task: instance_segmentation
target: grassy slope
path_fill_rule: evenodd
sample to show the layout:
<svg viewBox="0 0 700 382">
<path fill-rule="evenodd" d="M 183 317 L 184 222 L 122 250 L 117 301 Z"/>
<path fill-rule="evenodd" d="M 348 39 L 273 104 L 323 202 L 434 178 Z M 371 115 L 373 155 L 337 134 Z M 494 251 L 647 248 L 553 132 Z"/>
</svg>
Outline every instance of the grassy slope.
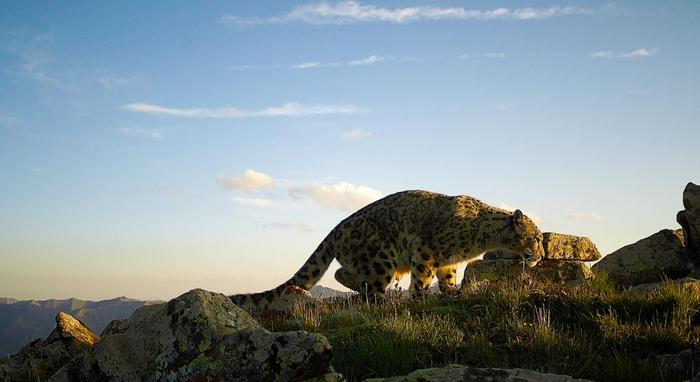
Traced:
<svg viewBox="0 0 700 382">
<path fill-rule="evenodd" d="M 420 301 L 395 298 L 379 305 L 346 299 L 299 306 L 289 315 L 259 317 L 267 328 L 275 331 L 301 329 L 323 333 L 331 341 L 335 352 L 333 366 L 351 380 L 406 374 L 416 369 L 456 363 L 480 367 L 523 368 L 569 375 L 601 381 L 676 381 L 691 378 L 657 362 L 654 355 L 673 353 L 689 348 L 700 339 L 700 287 L 684 288 L 671 284 L 654 291 L 616 290 L 603 278 L 575 287 L 550 285 L 528 280 L 469 285 L 458 297 L 428 297 Z"/>
</svg>

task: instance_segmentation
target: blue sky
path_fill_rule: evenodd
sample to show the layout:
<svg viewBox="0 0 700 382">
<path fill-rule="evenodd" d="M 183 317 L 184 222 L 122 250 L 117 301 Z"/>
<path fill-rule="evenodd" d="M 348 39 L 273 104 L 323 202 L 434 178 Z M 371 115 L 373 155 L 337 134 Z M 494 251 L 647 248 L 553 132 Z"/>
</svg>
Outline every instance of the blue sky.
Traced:
<svg viewBox="0 0 700 382">
<path fill-rule="evenodd" d="M 467 194 L 498 206 L 521 209 L 536 219 L 541 229 L 590 236 L 604 254 L 664 228 L 674 228 L 685 182 L 700 181 L 700 75 L 700 4 L 691 1 L 569 2 L 522 1 L 298 2 L 40 2 L 4 1 L 0 21 L 0 295 L 19 298 L 108 298 L 120 295 L 142 298 L 169 298 L 196 286 L 229 294 L 275 287 L 294 273 L 330 229 L 349 213 L 384 194 L 416 188 L 451 194 Z M 321 283 L 336 288 L 330 271 Z"/>
</svg>

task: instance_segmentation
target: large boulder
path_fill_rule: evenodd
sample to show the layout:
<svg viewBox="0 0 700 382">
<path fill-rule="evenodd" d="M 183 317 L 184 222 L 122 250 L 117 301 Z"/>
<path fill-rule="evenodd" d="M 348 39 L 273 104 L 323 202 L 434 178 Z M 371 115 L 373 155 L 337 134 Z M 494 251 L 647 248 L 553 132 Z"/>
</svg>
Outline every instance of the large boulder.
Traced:
<svg viewBox="0 0 700 382">
<path fill-rule="evenodd" d="M 681 211 L 677 214 L 677 221 L 682 227 L 684 232 L 686 249 L 693 260 L 700 265 L 700 186 L 690 182 L 686 185 L 683 194 L 683 203 L 685 210 Z"/>
<path fill-rule="evenodd" d="M 532 370 L 524 369 L 479 368 L 459 365 L 450 365 L 445 367 L 424 369 L 417 370 L 405 376 L 398 376 L 387 378 L 368 379 L 364 382 L 432 382 L 455 381 L 481 381 L 504 382 L 591 382 L 583 379 L 577 379 L 569 376 L 546 373 L 540 373 Z"/>
<path fill-rule="evenodd" d="M 186 293 L 166 303 L 139 308 L 127 321 L 117 321 L 110 325 L 99 343 L 74 359 L 55 374 L 50 381 L 81 381 L 90 380 L 113 381 L 183 381 L 206 380 L 235 381 L 300 380 L 320 378 L 332 371 L 329 365 L 332 355 L 330 345 L 323 335 L 299 331 L 272 333 L 266 330 L 247 313 L 232 302 L 227 296 L 198 289 Z"/>
<path fill-rule="evenodd" d="M 594 243 L 588 237 L 570 235 L 552 232 L 545 232 L 543 235 L 543 246 L 545 254 L 543 259 L 554 260 L 587 261 L 595 261 L 600 259 L 601 255 Z M 486 260 L 495 260 L 518 259 L 523 257 L 517 252 L 501 249 L 497 249 L 485 253 L 483 259 Z"/>
<path fill-rule="evenodd" d="M 495 260 L 477 260 L 469 263 L 465 270 L 464 278 L 461 285 L 463 285 L 473 282 L 485 281 L 514 280 L 524 277 L 530 277 L 535 279 L 557 283 L 565 283 L 574 285 L 593 277 L 593 273 L 585 262 L 578 261 L 541 260 L 532 268 L 524 267 L 521 261 L 517 259 L 497 259 Z"/>
<path fill-rule="evenodd" d="M 89 348 L 99 341 L 100 337 L 95 334 L 81 322 L 64 312 L 60 312 L 55 316 L 56 328 L 43 340 L 38 339 L 21 349 L 19 353 L 0 360 L 0 381 L 23 381 L 46 380 L 72 358 Z"/>
<path fill-rule="evenodd" d="M 635 243 L 625 246 L 606 256 L 592 267 L 594 274 L 605 273 L 614 283 L 624 286 L 630 286 L 661 281 L 667 278 L 675 279 L 684 277 L 691 271 L 683 243 L 683 231 L 664 229 Z"/>
<path fill-rule="evenodd" d="M 594 243 L 587 237 L 562 234 L 551 232 L 545 232 L 543 235 L 543 245 L 545 252 L 544 259 L 553 260 L 597 261 L 602 257 Z"/>
</svg>

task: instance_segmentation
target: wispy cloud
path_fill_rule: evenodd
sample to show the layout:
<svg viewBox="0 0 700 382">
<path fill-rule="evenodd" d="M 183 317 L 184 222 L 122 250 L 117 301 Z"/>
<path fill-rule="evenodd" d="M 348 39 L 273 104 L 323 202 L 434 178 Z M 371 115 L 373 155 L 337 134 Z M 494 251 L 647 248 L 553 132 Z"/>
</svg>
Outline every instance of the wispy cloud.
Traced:
<svg viewBox="0 0 700 382">
<path fill-rule="evenodd" d="M 589 55 L 594 58 L 607 58 L 624 59 L 645 58 L 653 56 L 659 53 L 659 48 L 640 48 L 635 50 L 627 52 L 603 51 L 593 52 Z"/>
<path fill-rule="evenodd" d="M 383 7 L 372 5 L 366 5 L 353 1 L 343 1 L 335 3 L 320 2 L 297 6 L 285 14 L 271 17 L 243 17 L 236 15 L 225 15 L 220 20 L 225 23 L 240 26 L 252 26 L 262 24 L 304 23 L 321 25 L 326 24 L 346 24 L 367 22 L 407 23 L 421 21 L 438 21 L 445 20 L 468 21 L 503 20 L 539 20 L 586 13 L 591 11 L 573 6 L 554 6 L 543 8 L 496 8 L 484 10 L 468 9 L 461 7 L 418 6 L 410 7 Z"/>
<path fill-rule="evenodd" d="M 276 222 L 264 224 L 262 226 L 263 229 L 275 229 L 296 230 L 302 232 L 312 232 L 313 230 L 309 225 L 301 221 L 293 223 L 286 223 Z"/>
<path fill-rule="evenodd" d="M 118 77 L 114 76 L 104 76 L 97 79 L 98 83 L 106 90 L 112 90 L 117 88 L 126 86 L 130 84 L 132 80 L 131 78 Z"/>
<path fill-rule="evenodd" d="M 242 176 L 235 178 L 226 177 L 222 175 L 217 175 L 217 180 L 222 187 L 229 190 L 234 190 L 248 192 L 274 188 L 275 184 L 272 178 L 268 175 L 264 173 L 250 169 L 246 170 Z"/>
<path fill-rule="evenodd" d="M 389 56 L 382 56 L 373 55 L 357 60 L 353 60 L 347 63 L 348 66 L 369 65 L 393 60 L 393 57 Z"/>
<path fill-rule="evenodd" d="M 160 139 L 163 137 L 161 132 L 156 129 L 147 129 L 127 127 L 122 127 L 121 130 L 125 135 L 133 137 L 138 137 L 154 139 Z"/>
<path fill-rule="evenodd" d="M 278 106 L 270 107 L 258 110 L 244 110 L 234 107 L 218 108 L 214 109 L 210 108 L 174 108 L 146 103 L 131 103 L 123 106 L 124 109 L 134 112 L 156 115 L 162 115 L 174 117 L 201 118 L 237 118 L 270 117 L 282 116 L 291 117 L 302 117 L 318 115 L 337 114 L 354 114 L 363 111 L 360 107 L 351 105 L 302 104 L 293 102 L 289 102 Z"/>
<path fill-rule="evenodd" d="M 303 62 L 305 63 L 295 64 L 297 65 L 292 65 L 292 68 L 297 69 L 306 69 L 315 68 L 321 66 L 321 63 L 319 62 Z"/>
<path fill-rule="evenodd" d="M 500 52 L 479 52 L 475 53 L 471 53 L 460 55 L 459 58 L 464 59 L 477 59 L 481 58 L 490 59 L 500 59 L 507 58 L 507 54 Z"/>
<path fill-rule="evenodd" d="M 307 197 L 320 206 L 332 208 L 346 212 L 353 212 L 379 199 L 383 196 L 381 192 L 370 187 L 366 186 L 356 185 L 345 182 L 339 182 L 337 183 L 328 185 L 320 184 L 315 184 L 303 186 L 290 187 L 287 192 L 294 198 L 300 198 Z"/>
<path fill-rule="evenodd" d="M 363 129 L 357 128 L 351 130 L 344 133 L 343 134 L 343 138 L 347 140 L 357 140 L 359 139 L 366 138 L 372 135 L 372 133 Z"/>
<path fill-rule="evenodd" d="M 567 217 L 573 220 L 582 221 L 589 220 L 601 222 L 606 220 L 604 217 L 597 213 L 591 213 L 589 214 L 578 211 L 575 211 L 568 214 Z"/>
<path fill-rule="evenodd" d="M 276 203 L 269 199 L 262 198 L 258 198 L 242 197 L 235 196 L 230 199 L 234 202 L 238 204 L 246 207 L 265 208 L 269 208 L 274 207 Z"/>
</svg>

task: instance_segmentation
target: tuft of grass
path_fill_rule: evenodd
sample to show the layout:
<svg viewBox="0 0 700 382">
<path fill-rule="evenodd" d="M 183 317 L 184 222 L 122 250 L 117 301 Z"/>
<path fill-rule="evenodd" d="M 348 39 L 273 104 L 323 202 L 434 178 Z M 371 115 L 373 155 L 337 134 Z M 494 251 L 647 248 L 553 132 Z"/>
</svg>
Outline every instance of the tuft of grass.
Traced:
<svg viewBox="0 0 700 382">
<path fill-rule="evenodd" d="M 669 283 L 654 291 L 617 290 L 606 278 L 600 277 L 573 288 L 525 278 L 516 282 L 485 282 L 466 284 L 459 296 L 428 296 L 419 300 L 412 300 L 393 294 L 380 305 L 359 297 L 321 301 L 296 307 L 286 315 L 263 315 L 258 318 L 270 330 L 286 330 L 301 329 L 319 332 L 328 338 L 334 349 L 333 366 L 351 381 L 406 374 L 418 368 L 437 367 L 455 363 L 479 367 L 524 368 L 596 380 L 637 381 L 675 381 L 693 378 L 688 371 L 673 369 L 659 361 L 658 355 L 675 353 L 691 347 L 700 340 L 700 288 L 683 286 Z"/>
</svg>

